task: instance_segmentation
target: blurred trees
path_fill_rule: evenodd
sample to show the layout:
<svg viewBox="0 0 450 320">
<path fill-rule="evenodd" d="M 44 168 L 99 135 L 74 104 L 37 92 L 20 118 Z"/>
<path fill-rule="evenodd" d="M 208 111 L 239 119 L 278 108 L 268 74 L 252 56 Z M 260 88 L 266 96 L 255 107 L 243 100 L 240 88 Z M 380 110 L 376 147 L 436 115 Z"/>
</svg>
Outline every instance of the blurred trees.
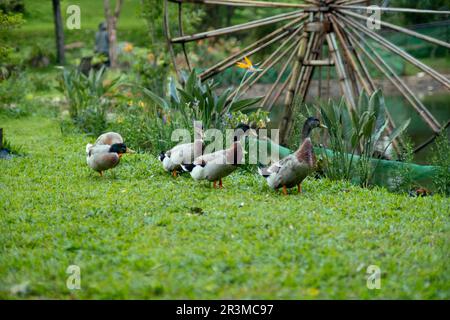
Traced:
<svg viewBox="0 0 450 320">
<path fill-rule="evenodd" d="M 109 42 L 109 50 L 110 66 L 114 69 L 117 65 L 117 22 L 120 15 L 121 10 L 123 2 L 123 0 L 116 0 L 116 3 L 114 11 L 111 10 L 110 0 L 104 0 L 104 5 L 105 17 L 107 25 L 108 34 Z"/>
<path fill-rule="evenodd" d="M 0 35 L 5 32 L 7 32 L 12 29 L 20 26 L 24 21 L 21 13 L 12 13 L 8 11 L 4 12 L 1 8 L 0 10 Z M 10 57 L 12 50 L 11 46 L 6 45 L 4 41 L 0 41 L 0 81 L 9 77 L 12 67 L 10 61 Z"/>
<path fill-rule="evenodd" d="M 433 14 L 423 14 L 415 13 L 397 12 L 395 13 L 385 14 L 384 16 L 390 21 L 398 25 L 411 25 L 445 20 L 450 17 L 440 14 L 439 15 Z M 450 10 L 450 0 L 423 0 L 419 1 L 413 0 L 390 0 L 388 5 L 389 7 L 410 8 L 418 9 L 439 10 Z"/>
</svg>

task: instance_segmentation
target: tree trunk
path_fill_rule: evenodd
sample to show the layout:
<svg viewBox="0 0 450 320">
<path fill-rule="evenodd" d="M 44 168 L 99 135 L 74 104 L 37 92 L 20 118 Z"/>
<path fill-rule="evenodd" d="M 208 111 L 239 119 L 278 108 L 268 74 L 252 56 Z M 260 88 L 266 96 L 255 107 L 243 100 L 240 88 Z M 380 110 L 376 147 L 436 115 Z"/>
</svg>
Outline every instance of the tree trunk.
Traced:
<svg viewBox="0 0 450 320">
<path fill-rule="evenodd" d="M 64 43 L 64 35 L 62 19 L 61 15 L 61 11 L 60 0 L 52 0 L 53 6 L 54 21 L 55 27 L 56 42 L 57 58 L 57 63 L 60 64 L 64 64 L 65 60 Z"/>
<path fill-rule="evenodd" d="M 110 0 L 104 0 L 104 5 L 105 17 L 107 25 L 108 36 L 109 40 L 109 56 L 111 69 L 117 67 L 117 40 L 116 31 L 117 21 L 119 17 L 122 5 L 124 0 L 116 0 L 116 5 L 114 13 L 111 12 L 110 4 Z"/>
</svg>

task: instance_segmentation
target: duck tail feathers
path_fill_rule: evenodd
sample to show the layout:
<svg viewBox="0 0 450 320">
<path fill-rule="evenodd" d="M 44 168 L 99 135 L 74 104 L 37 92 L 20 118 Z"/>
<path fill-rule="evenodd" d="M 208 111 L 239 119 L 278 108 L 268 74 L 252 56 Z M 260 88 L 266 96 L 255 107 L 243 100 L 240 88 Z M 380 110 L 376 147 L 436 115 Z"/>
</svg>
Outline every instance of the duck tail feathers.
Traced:
<svg viewBox="0 0 450 320">
<path fill-rule="evenodd" d="M 86 149 L 85 150 L 87 155 L 89 155 L 89 152 L 93 145 L 94 144 L 90 144 L 90 143 L 86 145 Z"/>
<path fill-rule="evenodd" d="M 268 168 L 260 166 L 258 168 L 258 173 L 265 178 L 269 177 L 270 175 L 270 171 L 269 173 Z"/>
</svg>

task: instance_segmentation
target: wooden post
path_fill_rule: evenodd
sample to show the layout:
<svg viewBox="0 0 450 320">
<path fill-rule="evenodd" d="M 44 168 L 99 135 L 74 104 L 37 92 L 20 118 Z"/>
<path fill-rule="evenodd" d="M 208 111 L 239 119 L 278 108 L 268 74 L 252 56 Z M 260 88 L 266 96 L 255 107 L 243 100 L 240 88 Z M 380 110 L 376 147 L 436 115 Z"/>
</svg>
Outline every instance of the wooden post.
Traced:
<svg viewBox="0 0 450 320">
<path fill-rule="evenodd" d="M 297 55 L 297 59 L 294 65 L 286 97 L 285 102 L 283 117 L 280 124 L 280 142 L 282 145 L 286 145 L 288 138 L 288 124 L 292 119 L 292 103 L 294 98 L 296 86 L 300 73 L 303 60 L 305 56 L 307 48 L 309 36 L 308 32 L 304 31 L 300 40 L 300 44 Z"/>
<path fill-rule="evenodd" d="M 61 15 L 61 11 L 60 0 L 52 0 L 53 6 L 53 13 L 54 17 L 55 31 L 57 58 L 57 63 L 59 64 L 63 64 L 65 63 L 64 40 L 64 35 L 62 19 Z"/>
<path fill-rule="evenodd" d="M 334 33 L 330 33 L 326 35 L 326 37 L 328 46 L 330 51 L 330 55 L 334 58 L 337 75 L 341 86 L 342 92 L 347 103 L 348 109 L 355 109 L 356 107 L 355 100 L 352 92 L 350 87 L 341 56 L 337 48 L 336 41 L 335 36 L 334 38 Z"/>
</svg>

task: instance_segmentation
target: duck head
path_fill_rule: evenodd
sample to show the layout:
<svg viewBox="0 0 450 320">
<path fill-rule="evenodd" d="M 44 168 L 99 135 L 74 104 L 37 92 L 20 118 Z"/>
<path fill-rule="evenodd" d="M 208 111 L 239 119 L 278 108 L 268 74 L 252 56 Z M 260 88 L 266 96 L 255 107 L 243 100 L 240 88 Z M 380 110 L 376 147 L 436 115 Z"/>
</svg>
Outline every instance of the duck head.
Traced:
<svg viewBox="0 0 450 320">
<path fill-rule="evenodd" d="M 131 149 L 130 149 L 123 143 L 115 143 L 117 144 L 112 144 L 109 150 L 109 152 L 113 153 L 117 153 L 119 156 L 120 158 L 123 154 L 128 153 L 135 153 L 135 151 Z"/>
<path fill-rule="evenodd" d="M 320 120 L 314 117 L 308 117 L 305 122 L 303 127 L 302 134 L 302 138 L 305 139 L 309 137 L 311 133 L 311 131 L 315 128 L 322 128 L 327 129 L 327 127 L 320 122 Z"/>
</svg>

